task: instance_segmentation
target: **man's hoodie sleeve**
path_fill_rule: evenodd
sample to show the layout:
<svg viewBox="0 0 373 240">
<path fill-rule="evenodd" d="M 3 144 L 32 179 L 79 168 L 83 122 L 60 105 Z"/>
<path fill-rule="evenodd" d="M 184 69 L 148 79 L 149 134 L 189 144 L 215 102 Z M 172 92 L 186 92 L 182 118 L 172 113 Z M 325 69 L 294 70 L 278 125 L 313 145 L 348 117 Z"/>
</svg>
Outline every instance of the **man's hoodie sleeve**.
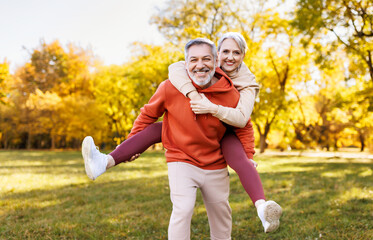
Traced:
<svg viewBox="0 0 373 240">
<path fill-rule="evenodd" d="M 140 109 L 141 112 L 134 122 L 133 127 L 130 133 L 127 138 L 129 138 L 141 131 L 148 126 L 153 123 L 157 121 L 159 117 L 161 117 L 165 111 L 165 99 L 166 101 L 165 90 L 166 86 L 165 82 L 162 82 L 159 86 L 157 90 L 146 105 Z"/>
</svg>

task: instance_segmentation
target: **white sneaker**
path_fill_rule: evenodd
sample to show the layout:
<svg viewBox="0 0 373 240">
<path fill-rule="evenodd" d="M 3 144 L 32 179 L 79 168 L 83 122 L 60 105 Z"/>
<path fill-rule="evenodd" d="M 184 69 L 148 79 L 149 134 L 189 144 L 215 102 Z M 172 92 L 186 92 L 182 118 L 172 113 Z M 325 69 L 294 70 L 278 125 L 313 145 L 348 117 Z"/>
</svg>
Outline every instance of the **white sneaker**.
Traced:
<svg viewBox="0 0 373 240">
<path fill-rule="evenodd" d="M 82 153 L 84 160 L 85 166 L 85 170 L 87 175 L 90 179 L 94 180 L 99 176 L 106 171 L 107 161 L 107 155 L 100 152 L 96 146 L 95 146 L 93 138 L 90 136 L 88 136 L 84 138 L 82 145 Z"/>
<path fill-rule="evenodd" d="M 262 222 L 262 224 L 264 228 L 264 232 L 266 233 L 275 231 L 279 226 L 280 225 L 280 221 L 279 220 L 282 214 L 282 209 L 279 204 L 273 201 L 266 201 L 266 202 L 258 206 L 257 211 L 259 217 Z"/>
</svg>

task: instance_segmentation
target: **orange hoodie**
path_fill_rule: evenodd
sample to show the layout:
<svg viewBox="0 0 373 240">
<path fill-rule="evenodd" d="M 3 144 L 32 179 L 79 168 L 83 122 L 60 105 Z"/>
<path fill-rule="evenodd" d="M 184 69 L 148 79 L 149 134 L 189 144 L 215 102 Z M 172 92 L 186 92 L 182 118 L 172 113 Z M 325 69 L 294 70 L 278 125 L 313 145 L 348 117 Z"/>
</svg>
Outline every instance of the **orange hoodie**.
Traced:
<svg viewBox="0 0 373 240">
<path fill-rule="evenodd" d="M 162 142 L 166 150 L 166 158 L 167 162 L 174 162 L 179 161 L 188 163 L 204 169 L 212 170 L 226 168 L 226 163 L 223 157 L 220 147 L 220 141 L 224 135 L 226 128 L 224 124 L 217 118 L 212 116 L 211 114 L 195 115 L 190 107 L 189 99 L 187 98 L 174 87 L 168 79 L 160 84 L 157 90 L 146 105 L 142 108 L 140 114 L 135 121 L 129 137 L 139 132 L 149 125 L 155 122 L 164 114 L 162 129 Z M 239 93 L 234 87 L 232 82 L 229 78 L 220 68 L 216 68 L 215 76 L 220 80 L 206 89 L 202 89 L 196 85 L 195 86 L 198 92 L 203 93 L 213 103 L 229 107 L 235 107 L 239 100 Z"/>
</svg>

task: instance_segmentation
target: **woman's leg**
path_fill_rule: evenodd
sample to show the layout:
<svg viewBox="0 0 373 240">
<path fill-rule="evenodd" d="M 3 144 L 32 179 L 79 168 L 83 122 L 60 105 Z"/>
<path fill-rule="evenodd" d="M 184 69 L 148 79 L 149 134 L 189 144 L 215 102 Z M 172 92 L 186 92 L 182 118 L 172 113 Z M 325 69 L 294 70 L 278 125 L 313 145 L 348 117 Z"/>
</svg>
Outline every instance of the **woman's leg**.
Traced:
<svg viewBox="0 0 373 240">
<path fill-rule="evenodd" d="M 279 219 L 280 219 L 282 213 L 282 209 L 276 202 L 272 201 L 265 201 L 264 190 L 258 173 L 256 169 L 247 156 L 241 143 L 235 134 L 231 131 L 227 130 L 227 132 L 223 138 L 221 142 L 221 146 L 223 154 L 227 163 L 232 169 L 236 171 L 244 188 L 250 197 L 252 201 L 257 209 L 257 212 L 260 219 L 264 228 L 264 232 L 270 232 L 274 231 L 279 227 L 280 223 Z"/>
<path fill-rule="evenodd" d="M 243 147 L 241 143 L 235 134 L 232 131 L 228 130 L 221 141 L 221 146 L 222 152 L 227 163 L 238 175 L 240 179 L 241 183 L 246 191 L 250 197 L 254 205 L 257 200 L 265 200 L 264 190 L 258 173 L 252 162 L 248 159 Z"/>
<path fill-rule="evenodd" d="M 156 143 L 161 142 L 162 122 L 159 122 L 152 124 L 145 128 L 145 129 L 126 140 L 121 143 L 115 150 L 110 153 L 114 160 L 116 165 L 120 163 L 125 162 L 130 160 L 133 155 L 139 154 L 143 152 L 151 146 Z"/>
<path fill-rule="evenodd" d="M 101 153 L 97 148 L 92 137 L 90 136 L 85 137 L 82 144 L 82 154 L 84 159 L 86 174 L 90 179 L 94 180 L 108 169 L 122 162 L 130 161 L 132 156 L 144 152 L 147 148 L 156 143 L 161 142 L 162 122 L 158 122 L 150 125 L 140 132 L 128 139 L 123 142 L 112 152 L 108 155 Z"/>
</svg>

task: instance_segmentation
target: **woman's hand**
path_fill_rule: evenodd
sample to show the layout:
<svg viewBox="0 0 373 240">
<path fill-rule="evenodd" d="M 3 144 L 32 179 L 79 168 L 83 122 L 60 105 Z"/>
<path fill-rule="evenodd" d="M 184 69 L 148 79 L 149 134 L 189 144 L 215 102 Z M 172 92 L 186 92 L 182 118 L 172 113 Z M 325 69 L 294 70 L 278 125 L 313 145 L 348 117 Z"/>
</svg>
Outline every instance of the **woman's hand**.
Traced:
<svg viewBox="0 0 373 240">
<path fill-rule="evenodd" d="M 212 103 L 204 94 L 200 94 L 200 96 L 203 98 L 200 100 L 191 100 L 190 102 L 192 110 L 195 114 L 205 114 L 209 113 L 213 114 L 217 113 L 218 109 L 218 105 Z"/>
</svg>

